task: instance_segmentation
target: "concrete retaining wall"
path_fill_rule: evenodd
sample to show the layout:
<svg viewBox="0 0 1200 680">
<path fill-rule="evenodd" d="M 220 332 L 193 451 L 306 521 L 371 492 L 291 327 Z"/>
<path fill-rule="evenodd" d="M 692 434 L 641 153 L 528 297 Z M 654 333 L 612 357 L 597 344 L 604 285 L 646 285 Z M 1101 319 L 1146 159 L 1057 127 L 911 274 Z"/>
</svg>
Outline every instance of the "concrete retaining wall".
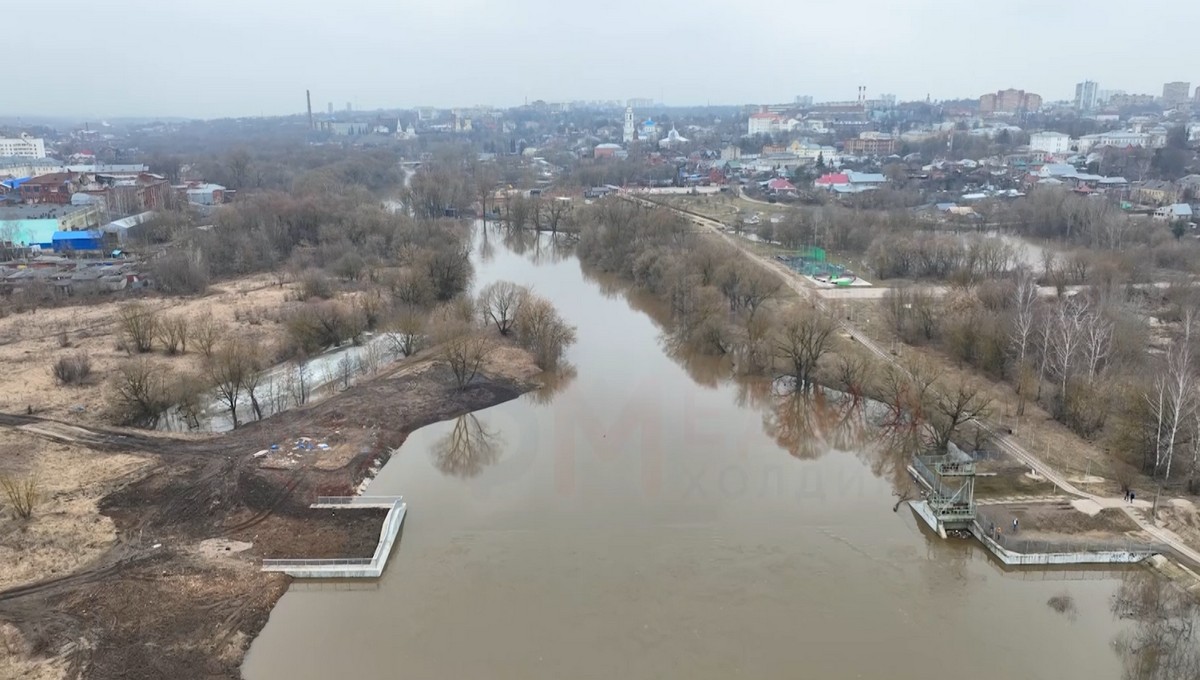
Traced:
<svg viewBox="0 0 1200 680">
<path fill-rule="evenodd" d="M 1145 550 L 1126 550 L 1071 552 L 1021 553 L 1008 550 L 989 537 L 982 531 L 977 523 L 973 523 L 970 528 L 971 534 L 1000 561 L 1005 565 L 1014 566 L 1083 565 L 1106 564 L 1132 564 L 1140 562 L 1152 555 L 1157 554 L 1156 550 L 1148 546 Z M 940 525 L 925 501 L 912 501 L 908 504 L 913 508 L 915 514 L 940 535 L 944 536 Z"/>
<path fill-rule="evenodd" d="M 977 524 L 972 524 L 970 532 L 1004 564 L 1012 566 L 1033 565 L 1077 565 L 1100 564 L 1132 564 L 1141 562 L 1156 552 L 1149 548 L 1141 550 L 1069 552 L 1033 553 L 1019 553 L 1011 551 L 1001 546 L 983 532 Z"/>
<path fill-rule="evenodd" d="M 377 578 L 383 573 L 406 514 L 407 506 L 401 497 L 396 497 L 386 505 L 382 499 L 372 498 L 361 501 L 331 502 L 327 499 L 313 507 L 330 507 L 344 509 L 390 507 L 389 511 L 384 520 L 376 550 L 371 559 L 341 559 L 319 560 L 287 559 L 263 560 L 262 571 L 282 572 L 296 578 Z"/>
</svg>

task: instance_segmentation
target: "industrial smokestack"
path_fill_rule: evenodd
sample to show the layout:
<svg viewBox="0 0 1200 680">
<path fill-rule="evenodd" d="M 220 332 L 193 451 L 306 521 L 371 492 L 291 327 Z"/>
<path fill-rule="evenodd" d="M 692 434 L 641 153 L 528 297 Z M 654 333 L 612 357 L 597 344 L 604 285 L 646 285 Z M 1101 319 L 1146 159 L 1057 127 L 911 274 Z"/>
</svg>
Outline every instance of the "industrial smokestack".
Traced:
<svg viewBox="0 0 1200 680">
<path fill-rule="evenodd" d="M 314 123 L 312 110 L 311 97 L 311 90 L 306 90 L 307 109 L 308 119 L 310 129 L 314 129 Z"/>
</svg>

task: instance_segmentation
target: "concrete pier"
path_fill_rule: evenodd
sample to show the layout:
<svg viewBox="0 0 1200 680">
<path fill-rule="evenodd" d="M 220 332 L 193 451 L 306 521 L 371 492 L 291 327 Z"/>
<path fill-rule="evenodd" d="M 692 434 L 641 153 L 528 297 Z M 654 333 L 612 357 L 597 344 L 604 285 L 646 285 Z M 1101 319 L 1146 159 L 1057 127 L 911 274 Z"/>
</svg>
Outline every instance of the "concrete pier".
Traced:
<svg viewBox="0 0 1200 680">
<path fill-rule="evenodd" d="M 263 559 L 262 571 L 285 573 L 296 578 L 378 578 L 384 571 L 394 543 L 406 514 L 407 506 L 402 497 L 359 496 L 355 497 L 322 497 L 310 507 L 348 509 L 385 508 L 389 510 L 381 528 L 380 539 L 372 558 L 315 559 Z"/>
</svg>

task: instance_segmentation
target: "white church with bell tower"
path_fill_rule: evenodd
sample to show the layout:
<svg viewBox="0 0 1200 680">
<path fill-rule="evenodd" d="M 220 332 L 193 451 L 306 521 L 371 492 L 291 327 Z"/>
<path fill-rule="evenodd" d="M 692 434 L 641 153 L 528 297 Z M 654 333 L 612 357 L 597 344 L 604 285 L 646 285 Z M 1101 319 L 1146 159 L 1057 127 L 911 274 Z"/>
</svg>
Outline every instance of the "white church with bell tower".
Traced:
<svg viewBox="0 0 1200 680">
<path fill-rule="evenodd" d="M 624 143 L 628 144 L 633 142 L 635 137 L 635 130 L 634 115 L 632 106 L 627 106 L 625 112 L 623 134 L 623 139 Z"/>
</svg>

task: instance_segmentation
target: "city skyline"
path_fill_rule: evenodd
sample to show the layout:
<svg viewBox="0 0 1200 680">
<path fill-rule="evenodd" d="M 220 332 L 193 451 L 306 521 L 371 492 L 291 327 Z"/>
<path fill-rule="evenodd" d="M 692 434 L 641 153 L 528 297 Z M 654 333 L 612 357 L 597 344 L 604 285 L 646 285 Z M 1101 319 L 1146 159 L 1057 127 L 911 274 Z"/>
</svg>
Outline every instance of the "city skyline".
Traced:
<svg viewBox="0 0 1200 680">
<path fill-rule="evenodd" d="M 1106 89 L 1159 95 L 1165 82 L 1200 80 L 1186 45 L 1159 40 L 1154 32 L 1133 33 L 1107 18 L 1111 0 L 1094 3 L 1089 12 L 1019 0 L 985 20 L 932 0 L 898 8 L 882 0 L 865 0 L 853 17 L 822 2 L 781 5 L 764 14 L 709 0 L 651 3 L 616 0 L 600 14 L 545 0 L 510 2 L 466 0 L 450 4 L 366 0 L 354 13 L 330 14 L 316 0 L 295 0 L 285 14 L 263 0 L 211 0 L 202 6 L 122 0 L 122 13 L 93 13 L 80 0 L 69 0 L 49 24 L 58 40 L 80 48 L 48 51 L 38 56 L 43 69 L 15 71 L 0 105 L 0 116 L 160 116 L 206 118 L 302 113 L 306 88 L 318 102 L 351 102 L 355 111 L 418 106 L 463 107 L 484 103 L 506 108 L 527 101 L 625 100 L 643 96 L 671 105 L 783 103 L 805 94 L 820 100 L 853 100 L 862 84 L 870 97 L 892 92 L 901 100 L 975 98 L 1010 87 L 1040 94 L 1047 101 L 1073 101 L 1075 84 L 1089 79 Z M 142 56 L 137 76 L 118 78 L 85 75 L 78 67 L 97 34 L 119 36 L 128 31 L 136 40 L 122 41 L 122 51 Z M 1168 12 L 1185 25 L 1200 18 L 1200 8 L 1149 0 L 1144 10 Z M 18 4 L 5 12 L 12 25 L 41 25 L 49 16 Z M 45 45 L 37 30 L 9 36 L 15 53 L 34 54 Z M 794 55 L 782 56 L 779 43 L 804 26 L 829 26 L 831 30 L 802 32 Z M 1113 58 L 1112 46 L 1118 40 L 1123 55 L 1154 55 L 1130 59 Z M 737 44 L 736 57 L 730 59 L 721 42 Z M 1057 48 L 1054 59 L 1037 57 L 1042 49 Z M 1004 51 L 980 48 L 1005 41 Z M 855 39 L 844 37 L 852 19 Z"/>
</svg>

